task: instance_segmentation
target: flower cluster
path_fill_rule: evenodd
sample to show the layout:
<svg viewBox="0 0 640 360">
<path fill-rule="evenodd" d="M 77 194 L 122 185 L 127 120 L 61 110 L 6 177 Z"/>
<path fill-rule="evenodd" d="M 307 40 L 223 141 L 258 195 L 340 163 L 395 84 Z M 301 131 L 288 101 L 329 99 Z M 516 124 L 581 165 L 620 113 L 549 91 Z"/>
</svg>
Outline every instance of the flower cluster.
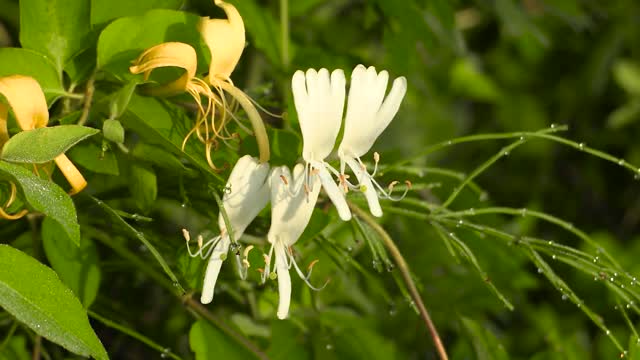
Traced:
<svg viewBox="0 0 640 360">
<path fill-rule="evenodd" d="M 377 138 L 395 116 L 406 91 L 406 80 L 403 76 L 396 79 L 385 99 L 389 74 L 385 71 L 376 72 L 375 68 L 358 65 L 352 74 L 344 126 L 344 134 L 337 151 L 340 162 L 340 170 L 335 169 L 326 160 L 332 152 L 343 121 L 343 112 L 346 90 L 346 80 L 342 70 L 335 70 L 330 74 L 326 69 L 295 72 L 292 81 L 292 90 L 304 141 L 302 157 L 305 164 L 296 164 L 292 173 L 286 165 L 269 169 L 269 165 L 247 155 L 239 159 L 229 178 L 223 200 L 223 204 L 229 223 L 225 223 L 222 212 L 219 217 L 220 235 L 205 242 L 199 236 L 197 252 L 189 251 L 192 256 L 209 257 L 201 300 L 202 304 L 212 302 L 214 288 L 222 263 L 226 258 L 229 247 L 239 239 L 246 228 L 271 199 L 271 226 L 266 238 L 271 245 L 269 253 L 265 255 L 265 268 L 261 269 L 263 281 L 278 278 L 279 298 L 277 315 L 281 320 L 288 316 L 291 293 L 291 282 L 289 271 L 292 266 L 297 273 L 311 288 L 316 289 L 309 282 L 311 270 L 306 274 L 299 268 L 291 249 L 308 225 L 322 187 L 334 204 L 341 219 L 347 221 L 352 217 L 345 196 L 349 190 L 363 191 L 373 215 L 382 216 L 378 196 L 392 197 L 373 179 L 375 168 L 370 174 L 360 157 L 368 152 Z M 350 182 L 347 167 L 351 169 L 357 180 L 357 184 Z M 245 267 L 249 266 L 245 250 L 245 258 L 241 260 Z M 189 241 L 190 235 L 185 229 L 185 238 Z M 375 159 L 376 168 L 379 158 L 376 152 Z M 239 259 L 241 251 L 237 250 L 236 255 Z"/>
</svg>

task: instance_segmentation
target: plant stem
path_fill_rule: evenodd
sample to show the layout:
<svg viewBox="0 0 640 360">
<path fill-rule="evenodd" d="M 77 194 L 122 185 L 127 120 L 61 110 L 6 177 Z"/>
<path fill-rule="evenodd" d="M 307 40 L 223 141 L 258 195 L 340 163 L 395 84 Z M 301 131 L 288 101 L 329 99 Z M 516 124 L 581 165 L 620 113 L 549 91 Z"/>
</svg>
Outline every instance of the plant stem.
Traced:
<svg viewBox="0 0 640 360">
<path fill-rule="evenodd" d="M 283 69 L 286 71 L 288 69 L 290 61 L 289 54 L 289 19 L 288 0 L 280 0 L 280 16 L 281 38 L 281 57 Z"/>
<path fill-rule="evenodd" d="M 94 71 L 87 81 L 84 97 L 84 101 L 83 105 L 82 114 L 77 124 L 80 125 L 85 125 L 88 119 L 89 113 L 93 99 L 95 89 L 94 84 L 95 80 L 96 72 Z"/>
<path fill-rule="evenodd" d="M 42 338 L 40 335 L 36 335 L 36 336 L 34 340 L 34 347 L 32 355 L 32 359 L 35 360 L 39 360 L 40 358 L 41 348 L 41 344 Z"/>
<path fill-rule="evenodd" d="M 439 356 L 441 360 L 449 360 L 446 351 L 435 326 L 431 319 L 430 315 L 423 302 L 411 275 L 409 267 L 390 235 L 367 213 L 352 203 L 348 203 L 351 210 L 372 228 L 381 238 L 387 249 L 395 261 L 401 274 L 413 301 L 414 301 L 418 308 L 421 316 L 428 328 Z"/>
</svg>

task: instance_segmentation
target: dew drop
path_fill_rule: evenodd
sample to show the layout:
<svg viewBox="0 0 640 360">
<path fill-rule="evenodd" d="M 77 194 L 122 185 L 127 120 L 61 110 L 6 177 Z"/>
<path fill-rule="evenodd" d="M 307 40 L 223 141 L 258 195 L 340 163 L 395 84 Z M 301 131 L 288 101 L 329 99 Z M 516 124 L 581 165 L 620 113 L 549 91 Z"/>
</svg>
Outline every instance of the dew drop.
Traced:
<svg viewBox="0 0 640 360">
<path fill-rule="evenodd" d="M 567 300 L 568 296 L 565 294 L 563 294 L 561 298 L 563 301 Z"/>
<path fill-rule="evenodd" d="M 474 215 L 475 213 L 475 209 L 473 208 L 471 208 L 468 210 L 469 214 Z"/>
<path fill-rule="evenodd" d="M 326 344 L 325 348 L 330 351 L 333 350 L 333 345 L 331 343 L 327 343 L 329 344 Z"/>
<path fill-rule="evenodd" d="M 584 150 L 585 144 L 586 143 L 579 143 L 578 146 L 580 150 Z"/>
<path fill-rule="evenodd" d="M 556 260 L 556 256 L 554 253 L 552 256 L 553 261 L 554 260 Z"/>
<path fill-rule="evenodd" d="M 621 159 L 617 162 L 618 165 L 623 166 L 625 164 L 625 160 Z"/>
<path fill-rule="evenodd" d="M 525 137 L 524 136 L 520 136 L 519 140 L 522 141 L 526 140 L 525 139 Z"/>
<path fill-rule="evenodd" d="M 509 151 L 504 150 L 506 151 L 503 152 L 503 156 L 508 156 L 509 155 Z"/>
<path fill-rule="evenodd" d="M 452 232 L 450 232 L 449 235 L 449 237 L 453 237 L 456 235 Z"/>
<path fill-rule="evenodd" d="M 599 257 L 597 255 L 595 258 L 594 256 L 593 262 L 596 263 L 599 261 Z"/>
<path fill-rule="evenodd" d="M 523 217 L 527 215 L 527 210 L 528 209 L 524 208 L 522 209 L 521 210 L 521 214 Z"/>
<path fill-rule="evenodd" d="M 548 241 L 548 245 L 552 246 L 554 244 L 553 241 Z"/>
<path fill-rule="evenodd" d="M 612 277 L 610 277 L 610 281 L 613 282 L 616 280 Z"/>
<path fill-rule="evenodd" d="M 606 330 L 606 332 L 605 332 L 607 336 L 611 334 L 610 330 Z"/>
<path fill-rule="evenodd" d="M 186 208 L 186 203 L 182 203 L 180 206 L 180 207 L 185 208 Z"/>
<path fill-rule="evenodd" d="M 537 268 L 537 272 L 540 273 L 544 272 L 543 271 L 543 269 L 541 268 Z"/>
<path fill-rule="evenodd" d="M 640 180 L 640 174 L 636 173 L 634 176 L 634 180 Z"/>
<path fill-rule="evenodd" d="M 489 198 L 489 196 L 487 192 L 482 192 L 479 197 L 479 200 L 482 201 L 487 201 Z"/>
<path fill-rule="evenodd" d="M 553 129 L 557 128 L 558 125 L 554 123 L 553 122 L 550 126 L 551 129 Z"/>
<path fill-rule="evenodd" d="M 463 225 L 465 223 L 461 220 L 459 220 L 456 225 L 456 227 L 459 227 Z"/>
<path fill-rule="evenodd" d="M 353 247 L 352 246 L 348 246 L 347 249 L 348 252 L 352 252 L 353 251 Z"/>
</svg>

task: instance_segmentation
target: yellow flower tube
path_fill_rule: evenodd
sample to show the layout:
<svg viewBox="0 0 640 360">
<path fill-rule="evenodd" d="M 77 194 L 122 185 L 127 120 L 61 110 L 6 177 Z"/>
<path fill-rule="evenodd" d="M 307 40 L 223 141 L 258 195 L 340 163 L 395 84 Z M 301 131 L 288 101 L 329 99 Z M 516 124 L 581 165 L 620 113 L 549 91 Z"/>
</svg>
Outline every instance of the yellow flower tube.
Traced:
<svg viewBox="0 0 640 360">
<path fill-rule="evenodd" d="M 12 110 L 19 126 L 23 131 L 46 127 L 49 119 L 49 115 L 45 97 L 42 89 L 37 81 L 31 77 L 19 75 L 13 75 L 0 78 L 0 94 L 4 96 L 8 105 Z M 79 192 L 87 186 L 86 180 L 64 153 L 54 159 L 63 174 L 72 187 L 70 193 L 74 194 Z M 2 105 L 0 109 L 0 140 L 9 138 L 6 129 L 8 111 L 6 106 Z"/>
</svg>

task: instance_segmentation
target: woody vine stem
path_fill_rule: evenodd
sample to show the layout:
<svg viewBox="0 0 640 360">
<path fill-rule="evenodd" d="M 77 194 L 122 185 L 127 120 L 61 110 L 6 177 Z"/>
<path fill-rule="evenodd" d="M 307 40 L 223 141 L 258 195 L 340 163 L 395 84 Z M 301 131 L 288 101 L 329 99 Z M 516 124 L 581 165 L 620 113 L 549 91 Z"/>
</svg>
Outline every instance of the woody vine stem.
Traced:
<svg viewBox="0 0 640 360">
<path fill-rule="evenodd" d="M 411 272 L 407 263 L 392 239 L 388 233 L 367 213 L 352 203 L 348 204 L 353 213 L 363 220 L 379 235 L 387 249 L 395 261 L 412 299 L 415 303 L 421 316 L 428 328 L 439 356 L 441 360 L 448 360 L 446 350 L 441 340 L 437 330 L 432 320 L 426 307 L 423 302 L 415 284 L 411 276 Z"/>
</svg>

